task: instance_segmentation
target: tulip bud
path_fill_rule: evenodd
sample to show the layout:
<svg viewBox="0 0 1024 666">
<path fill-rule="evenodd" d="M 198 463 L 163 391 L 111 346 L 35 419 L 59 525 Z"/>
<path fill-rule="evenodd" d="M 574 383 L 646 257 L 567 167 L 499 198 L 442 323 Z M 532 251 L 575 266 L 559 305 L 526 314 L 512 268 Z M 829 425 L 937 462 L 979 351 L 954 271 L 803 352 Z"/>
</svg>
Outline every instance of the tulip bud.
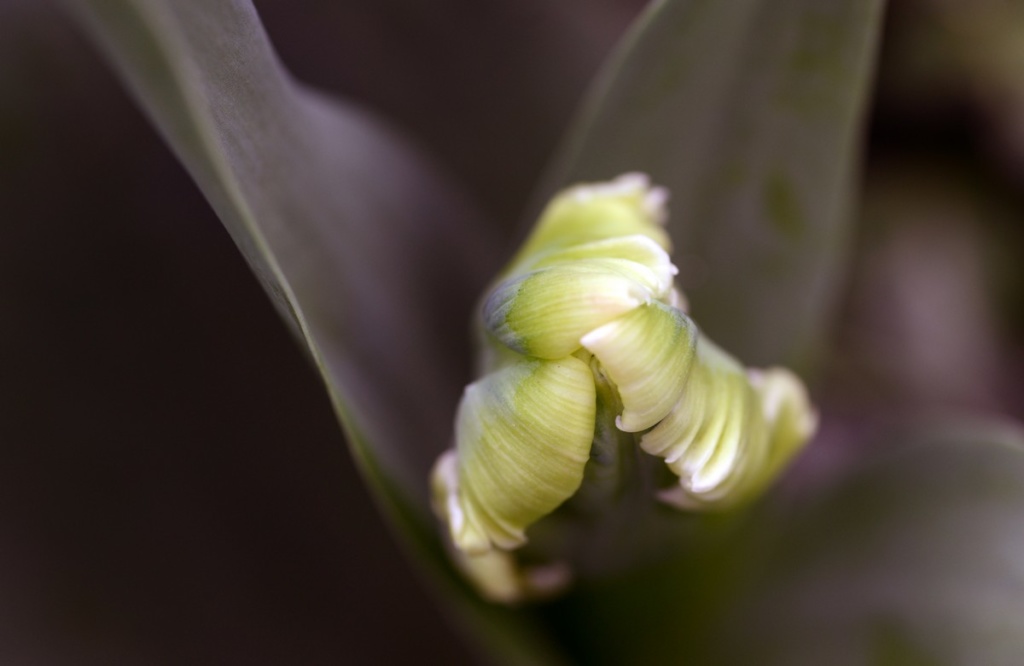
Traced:
<svg viewBox="0 0 1024 666">
<path fill-rule="evenodd" d="M 509 603 L 551 592 L 569 582 L 571 562 L 553 561 L 521 567 L 515 555 L 528 543 L 528 530 L 576 495 L 601 496 L 580 490 L 585 478 L 598 485 L 607 473 L 585 475 L 587 466 L 601 465 L 620 442 L 662 459 L 677 481 L 656 493 L 663 502 L 687 512 L 720 509 L 746 502 L 765 488 L 812 435 L 817 422 L 800 379 L 785 369 L 749 370 L 703 336 L 684 309 L 685 299 L 672 283 L 677 270 L 669 258 L 670 241 L 661 224 L 665 217 L 666 191 L 650 187 L 645 176 L 630 173 L 607 183 L 575 186 L 559 194 L 546 208 L 534 231 L 482 303 L 481 322 L 489 350 L 483 376 L 465 389 L 455 421 L 455 448 L 442 455 L 433 472 L 434 510 L 445 524 L 456 563 L 486 598 Z"/>
</svg>

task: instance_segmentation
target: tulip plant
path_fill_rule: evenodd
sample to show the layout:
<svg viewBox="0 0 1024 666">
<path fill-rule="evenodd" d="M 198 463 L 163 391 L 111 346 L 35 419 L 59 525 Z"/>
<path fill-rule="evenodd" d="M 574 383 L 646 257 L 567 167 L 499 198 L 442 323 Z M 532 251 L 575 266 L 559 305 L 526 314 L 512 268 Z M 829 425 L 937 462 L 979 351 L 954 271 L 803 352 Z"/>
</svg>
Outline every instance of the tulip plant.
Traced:
<svg viewBox="0 0 1024 666">
<path fill-rule="evenodd" d="M 804 449 L 828 445 L 830 413 L 815 406 L 816 370 L 834 323 L 856 193 L 862 127 L 881 27 L 882 0 L 656 0 L 643 12 L 604 65 L 529 204 L 520 247 L 497 249 L 470 192 L 391 127 L 356 105 L 307 88 L 283 70 L 250 0 L 66 0 L 206 195 L 319 371 L 363 476 L 446 609 L 485 659 L 507 663 L 712 664 L 1014 663 L 1024 652 L 1024 482 L 1024 437 L 1014 425 L 975 417 L 915 425 L 887 435 L 885 449 L 821 480 L 785 474 Z M 473 347 L 451 343 L 452 318 L 474 329 Z"/>
</svg>

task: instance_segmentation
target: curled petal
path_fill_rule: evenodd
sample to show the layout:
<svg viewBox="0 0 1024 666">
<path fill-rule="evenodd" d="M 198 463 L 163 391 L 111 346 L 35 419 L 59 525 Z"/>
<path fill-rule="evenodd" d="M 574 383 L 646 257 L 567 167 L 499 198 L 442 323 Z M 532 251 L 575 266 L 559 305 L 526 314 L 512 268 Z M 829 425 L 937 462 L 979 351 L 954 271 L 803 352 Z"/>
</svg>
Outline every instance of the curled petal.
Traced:
<svg viewBox="0 0 1024 666">
<path fill-rule="evenodd" d="M 691 368 L 698 332 L 691 320 L 683 312 L 659 302 L 652 302 L 590 332 L 582 338 L 583 346 L 598 359 L 618 389 L 624 409 L 617 421 L 618 428 L 627 432 L 638 432 L 653 426 L 667 416 L 682 394 Z"/>
<path fill-rule="evenodd" d="M 772 480 L 782 466 L 813 434 L 815 419 L 802 384 L 796 376 L 786 370 L 748 371 L 705 338 L 698 343 L 696 360 L 683 394 L 668 416 L 641 439 L 641 447 L 650 454 L 664 458 L 668 466 L 679 478 L 679 484 L 661 496 L 670 503 L 688 509 L 731 505 L 753 496 Z"/>
<path fill-rule="evenodd" d="M 605 258 L 584 260 L 539 269 L 501 283 L 490 295 L 483 305 L 483 322 L 488 331 L 504 345 L 525 355 L 547 359 L 565 358 L 579 349 L 581 337 L 588 332 L 654 299 L 659 285 L 659 277 L 644 265 L 630 260 Z"/>
<path fill-rule="evenodd" d="M 657 281 L 651 285 L 657 299 L 669 300 L 673 285 L 673 278 L 678 272 L 666 251 L 657 243 L 645 235 L 636 234 L 629 236 L 594 241 L 555 251 L 541 256 L 530 265 L 532 269 L 596 259 L 617 259 L 635 262 L 649 269 Z"/>
<path fill-rule="evenodd" d="M 764 370 L 749 370 L 748 375 L 752 386 L 759 396 L 762 414 L 768 428 L 769 440 L 764 474 L 766 484 L 785 465 L 816 432 L 818 424 L 818 416 L 810 401 L 806 388 L 800 378 L 786 368 L 775 367 Z"/>
<path fill-rule="evenodd" d="M 574 356 L 555 361 L 526 359 L 490 374 L 466 388 L 456 419 L 456 450 L 443 455 L 435 467 L 433 479 L 435 511 L 447 521 L 454 546 L 471 556 L 486 553 L 494 546 L 508 551 L 526 543 L 525 529 L 550 512 L 575 493 L 581 483 L 594 432 L 596 400 L 594 382 L 589 366 Z"/>
</svg>

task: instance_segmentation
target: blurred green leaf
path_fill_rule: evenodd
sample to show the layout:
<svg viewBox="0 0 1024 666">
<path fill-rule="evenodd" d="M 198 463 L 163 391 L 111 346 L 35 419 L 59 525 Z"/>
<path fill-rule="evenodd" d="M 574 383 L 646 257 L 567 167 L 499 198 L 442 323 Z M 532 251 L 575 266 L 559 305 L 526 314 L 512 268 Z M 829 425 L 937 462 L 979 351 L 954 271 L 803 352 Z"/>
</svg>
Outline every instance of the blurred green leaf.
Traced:
<svg viewBox="0 0 1024 666">
<path fill-rule="evenodd" d="M 110 57 L 218 213 L 284 315 L 304 338 L 325 378 L 358 455 L 404 485 L 424 489 L 428 466 L 449 438 L 451 411 L 460 388 L 459 368 L 465 368 L 464 349 L 453 338 L 450 317 L 463 316 L 488 266 L 473 258 L 489 253 L 482 226 L 452 185 L 395 134 L 360 111 L 303 88 L 286 74 L 273 52 L 250 1 L 83 0 L 71 4 L 85 18 Z"/>
<path fill-rule="evenodd" d="M 1024 532 L 1024 430 L 1001 422 L 940 425 L 892 438 L 894 448 L 848 476 L 842 483 L 774 525 L 768 546 L 750 585 L 719 627 L 717 651 L 710 663 L 809 664 L 1016 664 L 1024 650 Z"/>
<path fill-rule="evenodd" d="M 606 179 L 624 171 L 644 171 L 671 190 L 671 226 L 681 278 L 697 321 L 710 336 L 748 363 L 762 365 L 772 363 L 807 364 L 820 346 L 842 272 L 861 125 L 880 28 L 882 0 L 799 0 L 765 1 L 665 0 L 655 3 L 633 29 L 598 80 L 546 183 L 543 198 L 567 182 Z"/>
<path fill-rule="evenodd" d="M 402 139 L 361 111 L 301 87 L 281 68 L 251 2 L 244 0 L 69 0 L 212 204 L 281 312 L 305 343 L 322 374 L 350 444 L 379 500 L 420 556 L 417 563 L 441 574 L 434 580 L 465 606 L 463 616 L 471 631 L 520 662 L 535 662 L 543 652 L 525 617 L 482 603 L 455 575 L 442 551 L 429 509 L 426 488 L 430 464 L 449 442 L 455 403 L 468 374 L 467 312 L 495 263 L 496 249 L 485 228 L 457 189 Z"/>
</svg>

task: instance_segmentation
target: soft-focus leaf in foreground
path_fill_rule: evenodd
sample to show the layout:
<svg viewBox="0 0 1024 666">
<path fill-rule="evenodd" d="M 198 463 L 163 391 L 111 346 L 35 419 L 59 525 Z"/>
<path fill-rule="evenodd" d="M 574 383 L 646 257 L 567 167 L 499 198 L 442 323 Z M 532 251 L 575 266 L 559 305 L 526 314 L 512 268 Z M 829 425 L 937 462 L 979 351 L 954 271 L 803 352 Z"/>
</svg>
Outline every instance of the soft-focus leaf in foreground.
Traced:
<svg viewBox="0 0 1024 666">
<path fill-rule="evenodd" d="M 280 66 L 251 2 L 243 0 L 68 0 L 69 5 L 83 20 L 205 194 L 286 319 L 305 342 L 324 379 L 353 450 L 377 496 L 408 541 L 417 545 L 421 563 L 449 573 L 428 509 L 427 482 L 431 461 L 448 444 L 456 401 L 469 366 L 466 315 L 497 254 L 480 221 L 454 187 L 399 137 L 360 111 L 301 87 Z M 537 659 L 526 633 L 515 628 L 528 619 L 485 605 L 470 594 L 453 594 L 471 605 L 472 629 L 507 650 L 510 658 Z M 489 620 L 498 612 L 505 617 L 498 625 Z M 461 591 L 459 580 L 441 577 Z"/>
<path fill-rule="evenodd" d="M 643 171 L 671 192 L 671 227 L 682 286 L 691 301 L 693 315 L 709 335 L 748 364 L 805 365 L 821 345 L 841 277 L 862 120 L 880 28 L 882 0 L 735 0 L 665 0 L 655 3 L 636 24 L 597 82 L 545 185 L 543 201 L 557 188 L 580 180 L 604 180 L 624 171 Z"/>
<path fill-rule="evenodd" d="M 484 270 L 469 251 L 481 226 L 450 184 L 387 129 L 359 111 L 302 88 L 279 65 L 251 3 L 147 0 L 83 1 L 72 4 L 85 18 L 156 124 L 197 181 L 287 319 L 307 342 L 349 427 L 360 455 L 371 455 L 362 442 L 372 441 L 372 457 L 384 459 L 388 474 L 401 474 L 403 483 L 426 485 L 409 457 L 429 460 L 429 450 L 448 437 L 450 414 L 441 413 L 456 397 L 461 348 L 444 338 L 452 332 L 445 318 L 461 314 Z M 471 283 L 464 293 L 440 290 L 458 285 L 461 278 Z"/>
</svg>

